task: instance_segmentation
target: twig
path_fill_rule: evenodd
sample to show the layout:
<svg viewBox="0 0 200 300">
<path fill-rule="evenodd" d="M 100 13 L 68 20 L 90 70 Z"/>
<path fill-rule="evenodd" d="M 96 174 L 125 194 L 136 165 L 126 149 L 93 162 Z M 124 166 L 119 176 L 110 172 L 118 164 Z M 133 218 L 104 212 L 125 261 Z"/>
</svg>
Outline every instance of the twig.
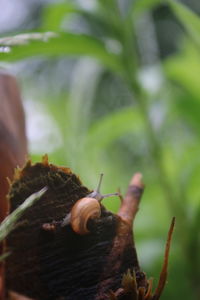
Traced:
<svg viewBox="0 0 200 300">
<path fill-rule="evenodd" d="M 118 214 L 121 218 L 132 226 L 135 216 L 139 208 L 139 206 L 140 200 L 144 190 L 144 185 L 142 181 L 142 174 L 140 173 L 136 173 L 132 178 L 126 194 L 124 198 L 120 197 L 121 201 L 121 206 L 119 210 Z"/>
<path fill-rule="evenodd" d="M 140 269 L 136 251 L 134 244 L 132 228 L 132 224 L 136 214 L 138 210 L 139 203 L 144 189 L 144 185 L 142 182 L 142 176 L 140 173 L 136 173 L 132 178 L 125 197 L 123 198 L 120 194 L 120 198 L 122 202 L 118 213 L 119 221 L 117 226 L 117 230 L 116 235 L 113 241 L 113 245 L 107 259 L 102 277 L 100 281 L 101 283 L 98 288 L 99 292 L 99 296 L 95 300 L 105 299 L 103 295 L 108 288 L 110 286 L 116 275 L 116 274 L 120 274 L 121 267 L 123 266 L 123 260 L 125 249 L 130 249 L 131 257 L 131 262 L 129 267 L 134 270 L 139 271 Z M 114 292 L 118 294 L 118 291 Z"/>
<path fill-rule="evenodd" d="M 175 222 L 175 217 L 173 217 L 168 234 L 165 250 L 164 260 L 163 265 L 160 276 L 159 280 L 158 285 L 154 293 L 153 300 L 158 300 L 160 297 L 166 283 L 167 276 L 167 272 L 169 255 L 171 241 L 174 228 Z"/>
</svg>

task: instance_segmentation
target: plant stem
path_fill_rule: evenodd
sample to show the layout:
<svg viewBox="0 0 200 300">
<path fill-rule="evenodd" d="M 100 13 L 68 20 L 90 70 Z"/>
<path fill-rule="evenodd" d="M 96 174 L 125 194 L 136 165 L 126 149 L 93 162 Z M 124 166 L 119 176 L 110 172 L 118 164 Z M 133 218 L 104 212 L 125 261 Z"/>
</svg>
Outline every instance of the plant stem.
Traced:
<svg viewBox="0 0 200 300">
<path fill-rule="evenodd" d="M 121 29 L 121 44 L 123 45 L 122 56 L 122 63 L 125 81 L 128 85 L 133 97 L 137 102 L 140 112 L 144 122 L 146 135 L 151 155 L 157 175 L 158 181 L 161 187 L 170 212 L 177 217 L 178 229 L 178 236 L 180 239 L 182 250 L 190 272 L 189 278 L 192 284 L 194 294 L 199 295 L 199 288 L 197 281 L 198 271 L 194 272 L 191 266 L 191 259 L 195 259 L 194 268 L 198 268 L 198 260 L 196 256 L 191 258 L 188 252 L 188 242 L 187 238 L 190 236 L 189 231 L 190 226 L 185 205 L 180 202 L 182 198 L 181 192 L 178 196 L 174 192 L 174 185 L 170 180 L 166 171 L 164 163 L 162 147 L 155 131 L 149 114 L 148 101 L 148 96 L 144 91 L 137 78 L 137 72 L 139 68 L 137 49 L 135 38 L 135 33 L 133 27 L 132 16 L 128 21 L 121 18 L 119 26 Z M 176 183 L 176 185 L 179 185 L 178 179 Z M 194 254 L 194 248 L 192 252 Z M 195 247 L 197 246 L 195 242 Z"/>
<path fill-rule="evenodd" d="M 177 200 L 173 192 L 173 188 L 168 180 L 167 176 L 163 162 L 162 150 L 154 129 L 150 118 L 147 103 L 147 98 L 141 87 L 135 78 L 132 78 L 133 74 L 131 74 L 124 66 L 127 72 L 126 78 L 128 79 L 128 83 L 134 98 L 136 99 L 139 109 L 145 125 L 147 139 L 154 165 L 157 172 L 158 178 L 163 191 L 167 202 L 170 209 L 173 213 L 177 213 Z"/>
<path fill-rule="evenodd" d="M 193 292 L 196 299 L 199 299 L 199 285 L 197 284 L 198 280 L 198 271 L 194 272 L 194 268 L 198 269 L 198 260 L 196 256 L 191 258 L 188 254 L 187 238 L 189 235 L 189 222 L 187 219 L 187 213 L 185 209 L 185 206 L 180 203 L 180 199 L 174 194 L 173 190 L 173 186 L 169 180 L 163 162 L 162 148 L 157 137 L 150 118 L 148 108 L 147 101 L 147 97 L 140 86 L 137 82 L 135 78 L 132 78 L 133 74 L 127 73 L 128 83 L 131 90 L 137 101 L 145 126 L 147 139 L 155 169 L 157 173 L 157 177 L 161 187 L 163 191 L 163 193 L 171 214 L 177 216 L 178 222 L 179 224 L 177 228 L 178 236 L 180 240 L 181 245 L 188 268 L 190 281 L 193 288 Z M 196 261 L 191 265 L 191 259 Z M 124 68 L 128 71 L 128 69 Z"/>
<path fill-rule="evenodd" d="M 173 188 L 168 180 L 164 165 L 163 166 L 163 161 L 162 150 L 151 121 L 150 118 L 147 105 L 147 99 L 146 101 L 145 96 L 141 91 L 138 91 L 136 96 L 139 108 L 144 121 L 148 143 L 155 168 L 157 172 L 158 179 L 159 181 L 165 196 L 167 202 L 169 207 L 173 214 L 178 212 L 177 211 L 177 200 L 173 192 Z M 133 85 L 132 87 L 132 92 L 134 92 Z"/>
<path fill-rule="evenodd" d="M 173 191 L 173 186 L 168 178 L 163 161 L 162 147 L 161 146 L 158 139 L 151 120 L 149 115 L 148 102 L 147 96 L 137 79 L 137 72 L 139 68 L 137 49 L 136 44 L 135 33 L 133 27 L 132 20 L 131 18 L 127 20 L 121 19 L 121 25 L 120 23 L 121 33 L 121 44 L 123 45 L 122 58 L 122 63 L 124 75 L 124 78 L 129 87 L 132 94 L 134 98 L 137 102 L 140 112 L 144 122 L 147 139 L 155 169 L 157 172 L 158 180 L 163 191 L 166 201 L 171 212 L 181 219 L 184 220 L 186 217 L 185 211 L 183 205 L 180 209 L 179 200 Z"/>
</svg>

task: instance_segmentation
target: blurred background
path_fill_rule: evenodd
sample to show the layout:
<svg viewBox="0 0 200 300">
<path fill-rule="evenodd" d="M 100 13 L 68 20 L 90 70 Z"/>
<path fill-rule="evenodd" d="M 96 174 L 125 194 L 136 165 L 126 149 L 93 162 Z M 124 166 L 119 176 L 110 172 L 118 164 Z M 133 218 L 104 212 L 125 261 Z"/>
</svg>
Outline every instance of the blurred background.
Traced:
<svg viewBox="0 0 200 300">
<path fill-rule="evenodd" d="M 134 228 L 136 244 L 141 267 L 149 277 L 154 277 L 155 286 L 161 269 L 167 232 L 172 217 L 176 215 L 176 229 L 173 239 L 170 257 L 168 282 L 162 299 L 174 299 L 196 300 L 200 298 L 200 122 L 200 2 L 196 0 L 179 1 L 145 0 L 76 0 L 69 1 L 27 0 L 0 0 L 0 38 L 22 34 L 14 43 L 0 43 L 0 68 L 16 76 L 20 85 L 26 116 L 30 156 L 34 162 L 39 161 L 44 153 L 48 153 L 51 163 L 68 166 L 80 177 L 85 185 L 92 189 L 96 187 L 100 172 L 104 173 L 102 193 L 113 192 L 120 188 L 124 194 L 132 174 L 139 171 L 143 174 L 146 187 Z M 111 211 L 116 212 L 119 206 L 119 199 L 109 198 L 103 202 Z M 32 36 L 32 32 L 40 32 L 41 36 Z"/>
</svg>

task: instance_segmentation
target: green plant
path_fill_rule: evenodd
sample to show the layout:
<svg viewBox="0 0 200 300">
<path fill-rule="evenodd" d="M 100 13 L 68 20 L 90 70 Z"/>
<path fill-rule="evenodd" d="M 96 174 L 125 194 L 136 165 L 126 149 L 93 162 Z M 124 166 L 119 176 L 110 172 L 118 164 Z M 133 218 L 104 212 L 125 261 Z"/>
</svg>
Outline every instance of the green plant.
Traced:
<svg viewBox="0 0 200 300">
<path fill-rule="evenodd" d="M 122 7 L 121 2 L 98 0 L 93 10 L 84 9 L 72 1 L 64 3 L 49 5 L 44 12 L 44 17 L 40 32 L 52 30 L 55 35 L 44 41 L 36 40 L 21 46 L 11 46 L 11 53 L 0 53 L 0 60 L 12 62 L 36 56 L 52 58 L 70 56 L 83 57 L 76 65 L 71 76 L 70 92 L 67 96 L 62 94 L 57 102 L 49 101 L 48 109 L 59 124 L 64 143 L 63 148 L 52 154 L 52 158 L 61 163 L 66 163 L 83 176 L 86 182 L 93 186 L 99 173 L 103 171 L 106 175 L 107 187 L 112 191 L 120 181 L 122 188 L 132 172 L 140 168 L 144 174 L 152 203 L 144 201 L 143 221 L 138 226 L 139 230 L 138 239 L 142 246 L 158 251 L 160 243 L 143 242 L 145 238 L 161 237 L 169 215 L 175 215 L 177 219 L 177 241 L 172 259 L 172 267 L 170 283 L 174 282 L 162 299 L 174 299 L 178 298 L 198 299 L 200 291 L 197 283 L 199 276 L 199 261 L 200 239 L 198 231 L 199 223 L 199 190 L 198 185 L 200 174 L 198 166 L 200 145 L 199 137 L 199 102 L 200 98 L 199 79 L 199 46 L 200 20 L 198 16 L 180 3 L 172 1 L 165 1 L 181 24 L 184 33 L 179 52 L 164 60 L 157 59 L 154 70 L 158 76 L 162 76 L 162 81 L 154 91 L 145 85 L 144 72 L 152 73 L 141 62 L 146 51 L 139 49 L 140 35 L 146 33 L 138 29 L 140 20 L 153 9 L 164 2 L 157 0 L 129 1 L 128 7 Z M 99 93 L 103 93 L 105 76 L 110 79 L 109 83 L 125 96 L 122 102 L 112 104 L 110 110 L 98 113 L 96 107 L 100 107 L 98 100 L 106 99 L 105 95 L 100 98 Z M 77 17 L 87 23 L 87 33 L 76 33 L 60 29 L 64 17 L 72 21 Z M 191 283 L 191 287 L 181 284 L 189 279 Z M 115 210 L 115 205 L 109 202 L 107 206 Z M 178 284 L 175 274 L 180 278 Z M 62 112 L 59 107 L 66 107 Z M 159 122 L 159 115 L 163 116 Z M 159 229 L 156 224 L 161 224 Z M 148 234 L 145 228 L 149 228 Z"/>
</svg>

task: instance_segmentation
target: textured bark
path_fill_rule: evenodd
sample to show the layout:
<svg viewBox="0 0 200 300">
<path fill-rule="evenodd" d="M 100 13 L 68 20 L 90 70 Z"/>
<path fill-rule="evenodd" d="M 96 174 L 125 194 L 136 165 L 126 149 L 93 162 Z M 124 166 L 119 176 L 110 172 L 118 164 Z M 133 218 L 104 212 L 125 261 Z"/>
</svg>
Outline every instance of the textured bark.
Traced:
<svg viewBox="0 0 200 300">
<path fill-rule="evenodd" d="M 8 236 L 7 243 L 8 249 L 11 253 L 7 260 L 6 267 L 6 289 L 16 296 L 40 300 L 80 300 L 84 299 L 91 300 L 158 300 L 165 286 L 170 243 L 174 225 L 174 218 L 169 231 L 165 253 L 165 258 L 158 286 L 154 294 L 152 291 L 152 280 L 147 280 L 145 273 L 140 268 L 134 243 L 132 228 L 134 218 L 136 214 L 144 187 L 142 183 L 140 174 L 134 174 L 124 199 L 121 195 L 121 206 L 117 215 L 110 213 L 101 204 L 101 213 L 99 218 L 88 220 L 88 226 L 89 234 L 83 235 L 74 232 L 70 224 L 63 226 L 63 221 L 77 201 L 91 193 L 81 182 L 79 178 L 68 169 L 50 164 L 46 155 L 41 162 L 33 165 L 29 161 L 21 171 L 17 171 L 9 194 L 12 211 L 25 200 L 28 196 L 46 186 L 49 190 L 32 207 L 28 209 L 19 221 L 15 230 Z"/>
<path fill-rule="evenodd" d="M 90 192 L 68 168 L 59 167 L 49 164 L 45 156 L 42 163 L 32 165 L 28 163 L 22 171 L 17 173 L 15 180 L 12 185 L 10 193 L 11 212 L 31 194 L 45 186 L 49 189 L 42 198 L 26 212 L 19 222 L 16 229 L 11 233 L 7 240 L 8 250 L 13 252 L 7 260 L 6 273 L 7 290 L 11 290 L 34 299 L 88 299 L 109 299 L 108 294 L 110 290 L 116 290 L 120 288 L 123 275 L 130 269 L 135 271 L 137 286 L 147 288 L 147 281 L 145 275 L 140 269 L 134 244 L 131 222 L 127 220 L 127 213 L 122 217 L 111 213 L 101 206 L 101 218 L 88 221 L 88 228 L 90 232 L 87 236 L 74 233 L 70 225 L 61 226 L 63 220 L 77 200 L 86 196 Z M 54 225 L 51 230 L 45 230 L 47 222 Z M 128 201 L 126 196 L 123 201 Z M 136 200 L 139 204 L 139 196 Z"/>
<path fill-rule="evenodd" d="M 121 206 L 117 215 L 110 213 L 101 204 L 101 213 L 99 218 L 88 220 L 88 226 L 89 234 L 83 235 L 74 232 L 70 224 L 63 226 L 63 222 L 76 202 L 91 193 L 81 182 L 79 178 L 68 168 L 58 167 L 49 163 L 46 155 L 42 162 L 33 165 L 29 161 L 21 171 L 17 171 L 9 194 L 12 211 L 25 200 L 28 196 L 46 186 L 49 190 L 32 207 L 28 209 L 18 223 L 16 228 L 9 236 L 7 240 L 8 249 L 11 253 L 7 260 L 6 267 L 6 289 L 19 295 L 33 299 L 42 300 L 77 300 L 81 299 L 96 300 L 114 299 L 119 300 L 158 300 L 164 288 L 167 276 L 167 268 L 170 243 L 174 225 L 174 218 L 169 231 L 165 253 L 165 258 L 158 286 L 154 294 L 152 290 L 152 280 L 147 280 L 145 273 L 140 268 L 134 243 L 132 228 L 134 218 L 136 214 L 144 187 L 142 183 L 140 174 L 134 174 L 124 199 L 121 195 Z"/>
</svg>

